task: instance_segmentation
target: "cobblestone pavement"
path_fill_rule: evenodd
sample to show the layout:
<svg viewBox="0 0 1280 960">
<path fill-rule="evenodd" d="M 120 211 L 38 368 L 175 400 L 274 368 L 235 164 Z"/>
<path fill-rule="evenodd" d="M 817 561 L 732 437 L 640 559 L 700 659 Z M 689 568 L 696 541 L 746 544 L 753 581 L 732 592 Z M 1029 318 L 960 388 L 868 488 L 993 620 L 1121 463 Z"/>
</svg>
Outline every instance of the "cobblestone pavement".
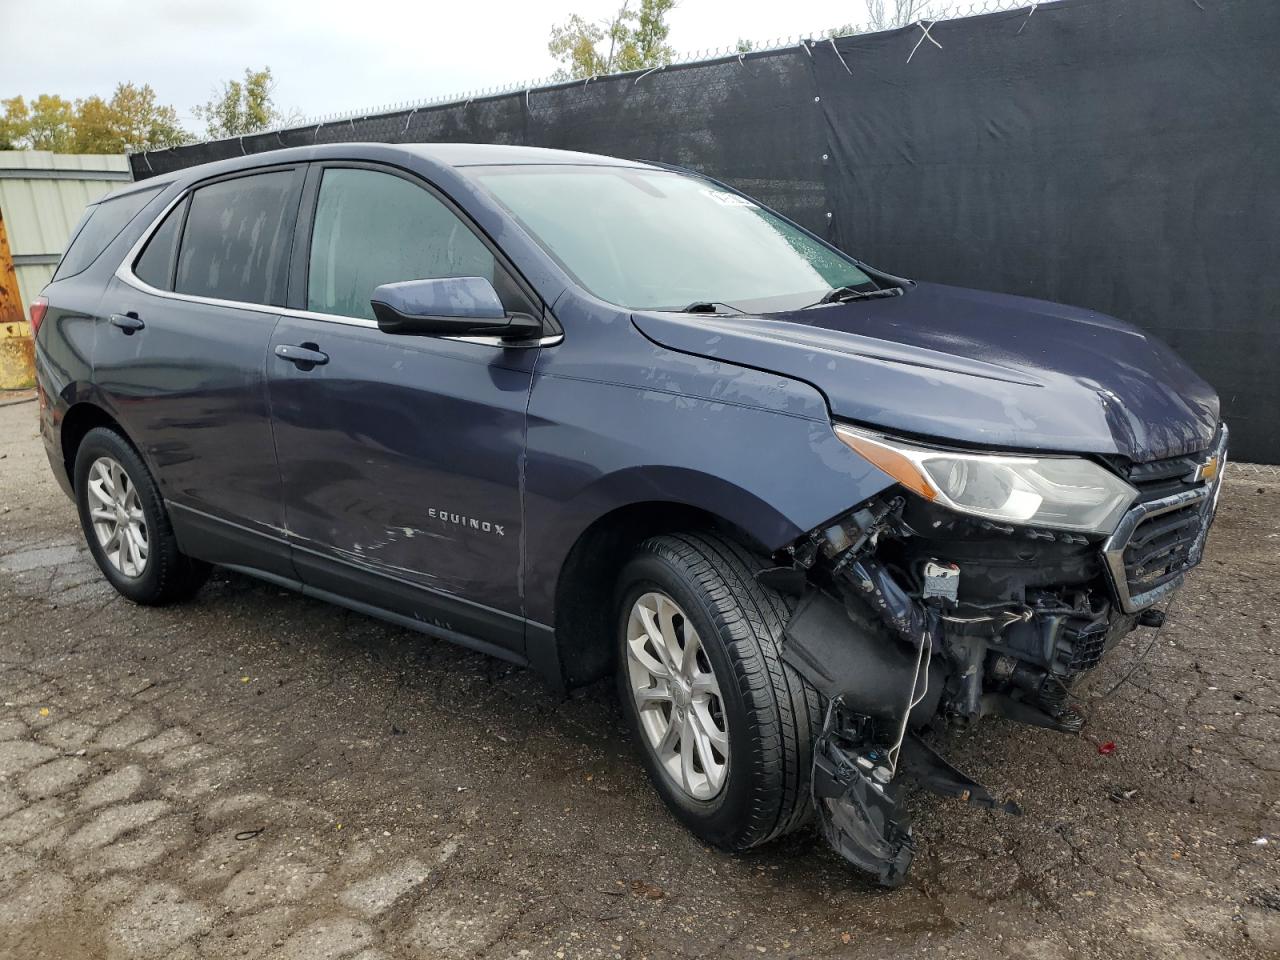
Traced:
<svg viewBox="0 0 1280 960">
<path fill-rule="evenodd" d="M 677 826 L 648 787 L 605 686 L 560 702 L 525 671 L 234 575 L 218 575 L 189 606 L 160 610 L 134 608 L 105 587 L 83 549 L 71 506 L 54 485 L 34 430 L 33 405 L 0 407 L 0 957 L 62 958 L 595 957 L 1150 957 L 1259 958 L 1280 956 L 1280 707 L 1276 661 L 1280 552 L 1280 481 L 1254 476 L 1231 478 L 1206 563 L 1187 586 L 1168 625 L 1129 684 L 1089 705 L 1093 718 L 1080 739 L 994 721 L 950 740 L 951 757 L 1026 809 L 1017 820 L 922 796 L 917 803 L 920 854 L 907 887 L 888 894 L 861 882 L 809 832 L 737 859 L 706 848 Z M 1097 673 L 1091 697 L 1110 687 L 1152 635 L 1142 630 Z"/>
</svg>

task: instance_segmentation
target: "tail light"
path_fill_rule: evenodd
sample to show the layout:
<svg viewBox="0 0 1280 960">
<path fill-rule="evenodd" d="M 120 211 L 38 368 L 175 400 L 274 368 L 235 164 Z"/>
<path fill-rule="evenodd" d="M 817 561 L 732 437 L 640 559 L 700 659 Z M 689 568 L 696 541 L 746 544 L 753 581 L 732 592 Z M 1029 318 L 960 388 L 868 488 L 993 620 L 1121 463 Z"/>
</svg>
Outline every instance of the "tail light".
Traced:
<svg viewBox="0 0 1280 960">
<path fill-rule="evenodd" d="M 43 296 L 39 296 L 29 304 L 29 313 L 31 330 L 33 341 L 38 333 L 39 328 L 46 314 L 49 304 L 48 299 Z"/>
</svg>

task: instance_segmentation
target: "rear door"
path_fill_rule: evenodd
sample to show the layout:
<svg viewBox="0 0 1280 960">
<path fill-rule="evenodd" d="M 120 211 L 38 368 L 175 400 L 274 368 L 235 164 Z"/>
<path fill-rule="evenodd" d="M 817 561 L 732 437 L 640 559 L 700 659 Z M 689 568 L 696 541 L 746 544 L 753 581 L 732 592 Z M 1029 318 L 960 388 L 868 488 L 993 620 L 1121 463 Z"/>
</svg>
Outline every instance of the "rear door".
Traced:
<svg viewBox="0 0 1280 960">
<path fill-rule="evenodd" d="M 284 531 L 283 503 L 269 416 L 265 365 L 272 333 L 286 298 L 288 265 L 304 173 L 301 165 L 245 171 L 199 185 L 177 200 L 122 265 L 104 297 L 95 349 L 95 381 L 128 432 L 154 466 L 184 550 L 213 561 L 252 566 L 286 577 L 293 576 Z"/>
<path fill-rule="evenodd" d="M 297 574 L 313 588 L 395 611 L 447 634 L 483 639 L 499 649 L 523 649 L 520 585 L 521 478 L 526 408 L 538 347 L 384 333 L 377 328 L 369 301 L 374 287 L 386 282 L 454 276 L 480 276 L 493 281 L 508 308 L 540 316 L 533 297 L 459 211 L 425 183 L 398 171 L 367 164 L 315 164 L 308 178 L 292 273 L 291 308 L 273 332 L 268 371 L 276 444 Z"/>
</svg>

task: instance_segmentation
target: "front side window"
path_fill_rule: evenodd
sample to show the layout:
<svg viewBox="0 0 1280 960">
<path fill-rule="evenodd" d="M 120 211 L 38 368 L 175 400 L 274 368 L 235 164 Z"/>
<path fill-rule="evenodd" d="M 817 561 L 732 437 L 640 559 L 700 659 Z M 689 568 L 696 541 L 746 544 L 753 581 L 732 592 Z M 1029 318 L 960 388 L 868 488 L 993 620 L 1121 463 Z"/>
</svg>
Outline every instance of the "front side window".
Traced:
<svg viewBox="0 0 1280 960">
<path fill-rule="evenodd" d="M 319 188 L 309 257 L 307 310 L 335 315 L 375 319 L 370 302 L 372 292 L 380 284 L 410 280 L 476 276 L 489 280 L 501 289 L 503 271 L 497 266 L 494 256 L 467 225 L 429 191 L 397 175 L 364 169 L 330 168 L 324 171 Z"/>
<path fill-rule="evenodd" d="M 292 171 L 273 171 L 216 182 L 193 191 L 178 254 L 175 292 L 237 302 L 283 305 L 293 215 L 296 210 L 296 174 Z"/>
<path fill-rule="evenodd" d="M 60 260 L 53 279 L 57 280 L 76 275 L 88 268 L 125 227 L 155 195 L 162 185 L 153 188 L 133 191 L 117 197 L 108 197 L 87 210 L 73 240 Z"/>
<path fill-rule="evenodd" d="M 696 303 L 723 303 L 746 310 L 765 312 L 797 308 L 812 303 L 835 288 L 874 286 L 871 279 L 856 263 L 747 199 L 701 179 L 673 172 L 612 166 L 529 165 L 477 168 L 472 175 L 588 290 L 600 298 L 630 309 L 682 310 Z"/>
</svg>

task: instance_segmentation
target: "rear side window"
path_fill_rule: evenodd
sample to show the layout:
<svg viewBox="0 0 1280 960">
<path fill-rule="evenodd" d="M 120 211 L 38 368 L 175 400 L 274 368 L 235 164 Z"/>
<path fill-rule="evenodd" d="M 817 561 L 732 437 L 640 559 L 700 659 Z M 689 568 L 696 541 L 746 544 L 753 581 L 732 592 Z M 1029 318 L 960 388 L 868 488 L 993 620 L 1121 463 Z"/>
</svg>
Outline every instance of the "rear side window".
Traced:
<svg viewBox="0 0 1280 960">
<path fill-rule="evenodd" d="M 135 263 L 134 272 L 139 279 L 153 287 L 163 290 L 172 290 L 178 250 L 179 235 L 186 204 L 185 200 L 172 209 L 148 242 L 142 254 Z"/>
<path fill-rule="evenodd" d="M 419 279 L 476 276 L 495 282 L 501 292 L 504 271 L 496 265 L 494 256 L 468 226 L 429 191 L 399 176 L 365 169 L 330 168 L 324 171 L 317 198 L 308 272 L 307 310 L 331 314 L 374 319 L 369 296 L 382 283 Z"/>
<path fill-rule="evenodd" d="M 297 177 L 293 171 L 274 171 L 217 182 L 193 191 L 178 255 L 175 292 L 238 302 L 284 305 L 286 275 L 293 220 L 297 201 Z"/>
<path fill-rule="evenodd" d="M 77 233 L 60 261 L 53 278 L 57 280 L 76 275 L 88 268 L 125 227 L 155 195 L 160 185 L 153 188 L 135 191 L 119 197 L 110 197 L 89 208 Z"/>
</svg>

